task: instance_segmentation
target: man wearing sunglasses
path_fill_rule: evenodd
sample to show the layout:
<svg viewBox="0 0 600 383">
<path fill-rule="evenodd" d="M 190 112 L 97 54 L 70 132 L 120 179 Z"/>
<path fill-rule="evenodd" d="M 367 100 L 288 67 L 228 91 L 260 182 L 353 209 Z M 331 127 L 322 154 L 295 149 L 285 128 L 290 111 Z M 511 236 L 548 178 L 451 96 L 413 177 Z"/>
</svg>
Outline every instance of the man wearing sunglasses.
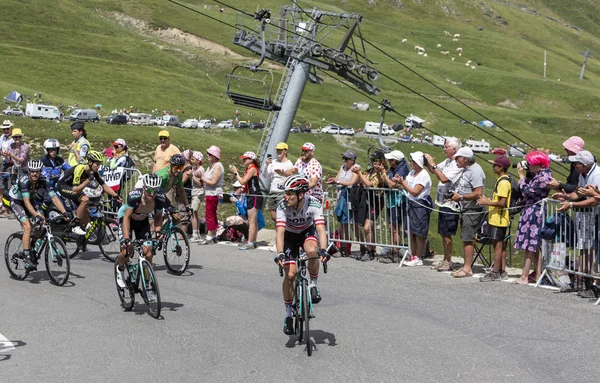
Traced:
<svg viewBox="0 0 600 383">
<path fill-rule="evenodd" d="M 154 164 L 152 170 L 153 174 L 154 173 L 168 166 L 169 166 L 171 157 L 176 154 L 181 154 L 180 150 L 175 146 L 171 144 L 169 131 L 165 130 L 161 130 L 158 135 L 160 142 L 155 151 L 154 160 Z"/>
<path fill-rule="evenodd" d="M 173 212 L 173 206 L 163 192 L 161 187 L 162 179 L 158 176 L 154 174 L 145 174 L 142 178 L 142 187 L 135 189 L 128 194 L 126 203 L 122 205 L 118 212 L 119 225 L 119 236 L 121 248 L 117 263 L 117 283 L 120 288 L 125 288 L 124 266 L 126 262 L 126 254 L 132 254 L 133 248 L 131 245 L 131 236 L 134 232 L 136 239 L 143 239 L 148 241 L 143 244 L 142 250 L 145 258 L 152 264 L 152 233 L 159 233 L 161 228 L 163 217 L 163 209 L 169 213 Z M 153 228 L 150 227 L 149 214 L 154 212 L 153 224 Z M 150 301 L 156 298 L 148 296 Z"/>
<path fill-rule="evenodd" d="M 177 206 L 175 202 L 176 200 L 183 204 L 186 210 L 190 210 L 189 203 L 183 184 L 183 173 L 186 162 L 185 157 L 181 154 L 175 154 L 170 158 L 169 165 L 155 172 L 155 173 L 161 180 L 161 187 L 167 197 L 173 205 Z"/>
</svg>

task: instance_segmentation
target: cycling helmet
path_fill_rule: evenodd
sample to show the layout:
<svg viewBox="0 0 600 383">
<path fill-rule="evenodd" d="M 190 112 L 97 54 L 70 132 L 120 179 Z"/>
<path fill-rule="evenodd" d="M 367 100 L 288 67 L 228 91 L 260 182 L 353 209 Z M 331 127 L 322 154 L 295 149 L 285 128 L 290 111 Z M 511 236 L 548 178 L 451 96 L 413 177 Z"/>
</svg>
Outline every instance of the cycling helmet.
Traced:
<svg viewBox="0 0 600 383">
<path fill-rule="evenodd" d="M 90 161 L 99 163 L 103 163 L 104 159 L 104 155 L 101 153 L 97 151 L 90 151 L 87 155 L 87 160 Z"/>
<path fill-rule="evenodd" d="M 284 184 L 284 191 L 288 191 L 305 192 L 309 190 L 309 182 L 307 178 L 303 176 L 299 175 L 294 175 L 289 177 L 288 177 Z"/>
<path fill-rule="evenodd" d="M 120 138 L 118 138 L 113 142 L 113 146 L 121 145 L 126 148 L 127 148 L 127 144 L 125 140 Z"/>
<path fill-rule="evenodd" d="M 30 171 L 39 171 L 42 169 L 43 165 L 41 161 L 37 160 L 30 160 L 28 163 L 28 167 Z"/>
<path fill-rule="evenodd" d="M 151 189 L 151 190 L 160 188 L 161 187 L 162 181 L 160 177 L 154 174 L 144 174 L 142 178 L 143 187 L 146 189 Z"/>
<path fill-rule="evenodd" d="M 174 154 L 170 159 L 170 164 L 173 166 L 184 166 L 186 162 L 186 161 L 183 155 L 181 154 Z"/>
<path fill-rule="evenodd" d="M 43 145 L 45 153 L 48 154 L 50 150 L 55 150 L 57 155 L 59 154 L 60 146 L 59 141 L 55 139 L 51 138 L 46 140 L 45 141 Z"/>
</svg>

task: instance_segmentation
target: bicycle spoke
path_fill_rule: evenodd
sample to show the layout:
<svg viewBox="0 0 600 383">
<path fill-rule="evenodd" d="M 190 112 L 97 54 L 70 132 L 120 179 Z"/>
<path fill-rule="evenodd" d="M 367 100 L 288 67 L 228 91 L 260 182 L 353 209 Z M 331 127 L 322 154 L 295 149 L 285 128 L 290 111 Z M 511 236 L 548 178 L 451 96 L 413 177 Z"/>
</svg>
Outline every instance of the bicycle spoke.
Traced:
<svg viewBox="0 0 600 383">
<path fill-rule="evenodd" d="M 7 240 L 5 246 L 5 260 L 7 268 L 11 276 L 16 279 L 21 280 L 25 279 L 30 272 L 25 269 L 25 265 L 24 258 L 22 252 L 22 233 L 13 233 Z"/>
<path fill-rule="evenodd" d="M 68 280 L 70 273 L 70 261 L 67 250 L 63 242 L 58 237 L 52 237 L 45 247 L 45 262 L 48 275 L 53 283 L 60 286 L 64 285 Z"/>
<path fill-rule="evenodd" d="M 189 264 L 190 253 L 189 244 L 189 240 L 184 232 L 179 227 L 173 227 L 169 235 L 166 239 L 166 243 L 163 249 L 163 254 L 166 266 L 169 271 L 177 275 L 182 274 L 187 268 Z"/>
</svg>

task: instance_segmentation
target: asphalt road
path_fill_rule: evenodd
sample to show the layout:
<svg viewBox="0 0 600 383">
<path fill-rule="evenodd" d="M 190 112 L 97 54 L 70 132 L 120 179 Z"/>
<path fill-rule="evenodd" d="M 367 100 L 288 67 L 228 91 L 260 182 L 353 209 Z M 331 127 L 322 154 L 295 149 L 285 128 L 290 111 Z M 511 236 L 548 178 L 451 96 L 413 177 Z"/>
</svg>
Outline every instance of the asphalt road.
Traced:
<svg viewBox="0 0 600 383">
<path fill-rule="evenodd" d="M 161 260 L 157 266 L 163 305 L 163 318 L 157 321 L 147 314 L 143 305 L 137 304 L 132 313 L 121 310 L 116 292 L 112 265 L 93 252 L 78 256 L 72 263 L 72 275 L 67 287 L 57 287 L 50 284 L 43 270 L 24 281 L 11 280 L 4 264 L 0 268 L 0 382 L 168 381 L 173 382 L 280 382 L 284 381 L 339 382 L 599 382 L 600 352 L 598 322 L 600 307 L 573 295 L 505 283 L 480 284 L 476 279 L 457 280 L 424 267 L 404 268 L 376 263 L 362 263 L 349 259 L 335 259 L 319 282 L 324 301 L 315 306 L 316 318 L 311 321 L 312 335 L 318 349 L 308 358 L 304 347 L 282 333 L 283 306 L 278 271 L 272 260 L 273 253 L 261 250 L 242 252 L 230 245 L 194 246 L 189 274 L 177 277 L 166 273 Z M 0 224 L 0 240 L 4 242 L 8 234 L 16 229 L 16 222 L 3 220 Z"/>
</svg>

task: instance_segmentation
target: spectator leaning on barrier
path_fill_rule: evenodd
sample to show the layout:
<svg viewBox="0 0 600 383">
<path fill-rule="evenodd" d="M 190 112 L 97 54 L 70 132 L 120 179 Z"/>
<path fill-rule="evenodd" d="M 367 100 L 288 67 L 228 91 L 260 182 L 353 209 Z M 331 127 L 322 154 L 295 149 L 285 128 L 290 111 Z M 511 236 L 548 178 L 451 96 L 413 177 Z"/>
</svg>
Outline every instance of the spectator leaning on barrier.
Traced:
<svg viewBox="0 0 600 383">
<path fill-rule="evenodd" d="M 553 178 L 548 184 L 550 188 L 569 193 L 575 192 L 578 186 L 579 180 L 579 173 L 575 167 L 575 163 L 571 162 L 570 165 L 570 172 L 565 183 L 561 183 Z M 568 157 L 576 155 L 579 152 L 585 149 L 585 145 L 584 140 L 580 137 L 576 136 L 572 136 L 563 143 L 563 147 L 567 155 L 567 160 L 568 162 Z"/>
<path fill-rule="evenodd" d="M 258 232 L 257 221 L 257 213 L 262 210 L 262 193 L 260 187 L 259 172 L 260 166 L 257 155 L 254 152 L 248 151 L 241 156 L 245 169 L 243 176 L 238 173 L 238 169 L 234 166 L 230 168 L 236 179 L 243 185 L 246 196 L 247 211 L 249 227 L 249 232 L 245 243 L 239 245 L 238 250 L 246 250 L 253 249 L 257 247 L 256 241 Z"/>
<path fill-rule="evenodd" d="M 69 148 L 69 152 L 68 161 L 69 166 L 73 167 L 79 164 L 87 164 L 87 155 L 91 149 L 90 143 L 87 139 L 87 132 L 85 128 L 85 124 L 81 121 L 77 121 L 71 125 L 72 134 L 74 141 L 70 144 Z"/>
<path fill-rule="evenodd" d="M 270 185 L 269 192 L 266 204 L 274 223 L 276 220 L 276 215 L 277 205 L 283 200 L 284 190 L 279 188 L 282 187 L 287 177 L 284 174 L 295 166 L 287 157 L 288 151 L 288 145 L 283 142 L 279 142 L 276 146 L 277 158 L 273 159 L 267 157 L 266 166 L 263 166 L 263 171 L 261 176 L 266 185 Z"/>
<path fill-rule="evenodd" d="M 12 133 L 13 123 L 9 120 L 4 120 L 2 126 L 2 134 L 0 137 L 0 155 L 2 159 L 2 165 L 0 169 L 0 197 L 4 192 L 8 188 L 9 184 L 9 173 L 11 169 L 12 165 L 7 163 L 6 158 L 2 154 L 8 147 L 13 141 L 11 137 Z M 8 211 L 3 204 L 0 204 L 0 215 L 6 215 Z"/>
<path fill-rule="evenodd" d="M 213 145 L 206 150 L 209 165 L 205 172 L 201 175 L 200 179 L 204 183 L 205 193 L 205 216 L 208 232 L 205 238 L 198 243 L 204 245 L 217 242 L 216 233 L 219 226 L 217 218 L 218 201 L 219 195 L 223 193 L 222 187 L 224 178 L 224 168 L 220 160 L 220 148 Z"/>
<path fill-rule="evenodd" d="M 494 257 L 493 270 L 480 279 L 481 282 L 487 282 L 500 281 L 508 278 L 506 271 L 505 237 L 510 223 L 510 214 L 509 209 L 512 189 L 509 175 L 507 175 L 507 171 L 511 164 L 510 159 L 503 155 L 498 155 L 495 159 L 489 161 L 493 167 L 493 171 L 497 176 L 491 199 L 483 196 L 476 201 L 481 206 L 488 206 L 489 210 L 488 218 L 489 232 L 488 238 L 492 239 L 492 246 L 494 250 Z"/>
<path fill-rule="evenodd" d="M 8 163 L 12 162 L 14 167 L 18 170 L 17 174 L 22 175 L 19 173 L 27 171 L 27 164 L 29 160 L 30 156 L 30 145 L 23 143 L 23 135 L 22 130 L 18 128 L 14 128 L 12 131 L 12 136 L 13 142 L 9 144 L 7 148 L 3 153 L 4 157 Z"/>
<path fill-rule="evenodd" d="M 359 199 L 361 201 L 356 219 L 354 224 L 363 225 L 366 242 L 375 243 L 375 229 L 374 224 L 380 213 L 385 202 L 384 197 L 381 191 L 373 190 L 368 190 L 363 192 L 365 197 Z M 367 171 L 361 174 L 360 169 L 353 167 L 352 171 L 359 175 L 358 182 L 365 187 L 373 189 L 381 188 L 385 185 L 384 174 L 387 173 L 387 167 L 385 163 L 385 157 L 383 151 L 377 150 L 370 154 L 371 166 Z M 360 260 L 364 262 L 375 259 L 376 255 L 375 245 L 367 245 L 366 249 L 361 246 Z"/>
<path fill-rule="evenodd" d="M 319 203 L 323 203 L 322 174 L 322 167 L 319 161 L 314 158 L 315 145 L 308 142 L 301 146 L 302 153 L 301 157 L 297 160 L 292 169 L 284 172 L 282 174 L 287 177 L 293 174 L 298 174 L 302 175 L 308 179 L 310 188 L 307 193 L 308 194 L 319 201 Z"/>
<path fill-rule="evenodd" d="M 525 251 L 523 268 L 521 277 L 512 282 L 516 284 L 529 284 L 529 271 L 532 264 L 535 269 L 535 276 L 539 276 L 541 272 L 541 262 L 538 261 L 541 243 L 540 236 L 540 232 L 542 225 L 542 218 L 541 201 L 547 197 L 550 189 L 548 183 L 552 178 L 552 174 L 549 168 L 550 164 L 550 160 L 546 154 L 540 151 L 534 151 L 527 154 L 525 158 L 528 169 L 524 169 L 520 162 L 517 166 L 519 178 L 519 187 L 523 197 L 524 208 L 521 212 L 514 241 L 514 248 Z"/>
<path fill-rule="evenodd" d="M 396 175 L 394 179 L 401 188 L 407 192 L 408 200 L 408 204 L 409 233 L 411 236 L 411 256 L 409 260 L 404 261 L 404 266 L 423 266 L 422 259 L 421 259 L 424 254 L 426 241 L 429 229 L 430 214 L 433 207 L 432 201 L 430 197 L 431 187 L 431 178 L 428 172 L 423 170 L 424 164 L 424 154 L 419 151 L 410 154 L 411 159 L 410 163 L 411 171 L 405 179 Z"/>
<path fill-rule="evenodd" d="M 476 163 L 473 151 L 469 148 L 462 147 L 456 152 L 455 158 L 459 168 L 464 169 L 462 174 L 459 179 L 452 197 L 453 202 L 459 202 L 462 210 L 461 222 L 461 240 L 463 241 L 464 261 L 463 267 L 458 270 L 453 272 L 452 276 L 456 278 L 462 278 L 472 276 L 472 271 L 471 266 L 474 254 L 474 245 L 475 235 L 479 229 L 480 223 L 483 218 L 482 209 L 476 202 L 483 194 L 483 189 L 485 185 L 485 175 L 482 168 Z"/>
<path fill-rule="evenodd" d="M 597 203 L 594 197 L 598 195 L 597 191 L 600 184 L 600 169 L 595 162 L 594 154 L 586 150 L 582 150 L 573 156 L 569 156 L 568 160 L 574 165 L 576 170 L 579 174 L 578 187 L 573 193 L 555 193 L 552 197 L 563 201 L 560 207 L 557 211 L 562 212 L 574 208 L 580 209 L 575 215 L 575 223 L 577 230 L 577 248 L 583 250 L 588 263 L 583 265 L 583 272 L 587 274 L 592 273 L 594 260 L 593 251 L 596 246 L 595 240 L 596 234 L 596 214 L 595 209 L 592 209 Z M 584 278 L 586 290 L 581 296 L 593 298 L 595 295 L 591 289 L 592 283 L 592 279 Z M 583 211 L 582 208 L 588 208 Z"/>
<path fill-rule="evenodd" d="M 180 150 L 176 146 L 171 144 L 170 133 L 166 130 L 161 130 L 158 135 L 160 143 L 157 147 L 155 151 L 154 158 L 154 164 L 152 170 L 153 173 L 169 165 L 170 158 L 175 154 L 180 154 Z"/>
<path fill-rule="evenodd" d="M 455 155 L 462 145 L 460 140 L 455 137 L 446 139 L 443 150 L 447 158 L 437 165 L 432 156 L 428 154 L 424 155 L 427 161 L 427 170 L 436 176 L 439 181 L 436 193 L 436 203 L 439 207 L 438 220 L 438 233 L 441 237 L 444 255 L 443 261 L 434 268 L 439 271 L 452 271 L 452 237 L 457 233 L 459 220 L 460 217 L 457 211 L 447 207 L 446 196 L 453 193 L 464 170 L 465 169 L 459 167 L 455 159 Z M 449 205 L 455 205 L 451 200 Z"/>
<path fill-rule="evenodd" d="M 350 209 L 348 209 L 350 196 L 350 191 L 353 185 L 357 183 L 359 178 L 358 174 L 352 172 L 352 168 L 356 165 L 357 154 L 351 150 L 346 150 L 342 155 L 343 162 L 337 175 L 327 180 L 327 184 L 333 184 L 341 186 L 337 196 L 337 204 L 334 211 L 337 220 L 340 224 L 338 231 L 340 239 L 346 240 L 350 240 L 349 223 L 351 219 L 350 214 Z M 334 257 L 339 256 L 348 257 L 351 252 L 351 243 L 341 243 L 340 252 L 333 255 Z M 360 238 L 358 225 L 354 225 L 356 238 Z"/>
<path fill-rule="evenodd" d="M 398 191 L 387 191 L 386 205 L 389 228 L 391 234 L 392 244 L 397 246 L 401 244 L 402 229 L 401 225 L 405 222 L 406 212 L 406 203 L 403 195 Z M 403 178 L 407 177 L 410 171 L 402 151 L 395 150 L 384 155 L 388 161 L 389 167 L 387 174 L 384 174 L 385 188 L 394 188 L 395 183 L 393 179 L 396 175 Z M 383 263 L 388 263 L 397 262 L 399 256 L 397 249 L 393 249 L 386 247 L 382 251 L 379 261 Z"/>
</svg>

